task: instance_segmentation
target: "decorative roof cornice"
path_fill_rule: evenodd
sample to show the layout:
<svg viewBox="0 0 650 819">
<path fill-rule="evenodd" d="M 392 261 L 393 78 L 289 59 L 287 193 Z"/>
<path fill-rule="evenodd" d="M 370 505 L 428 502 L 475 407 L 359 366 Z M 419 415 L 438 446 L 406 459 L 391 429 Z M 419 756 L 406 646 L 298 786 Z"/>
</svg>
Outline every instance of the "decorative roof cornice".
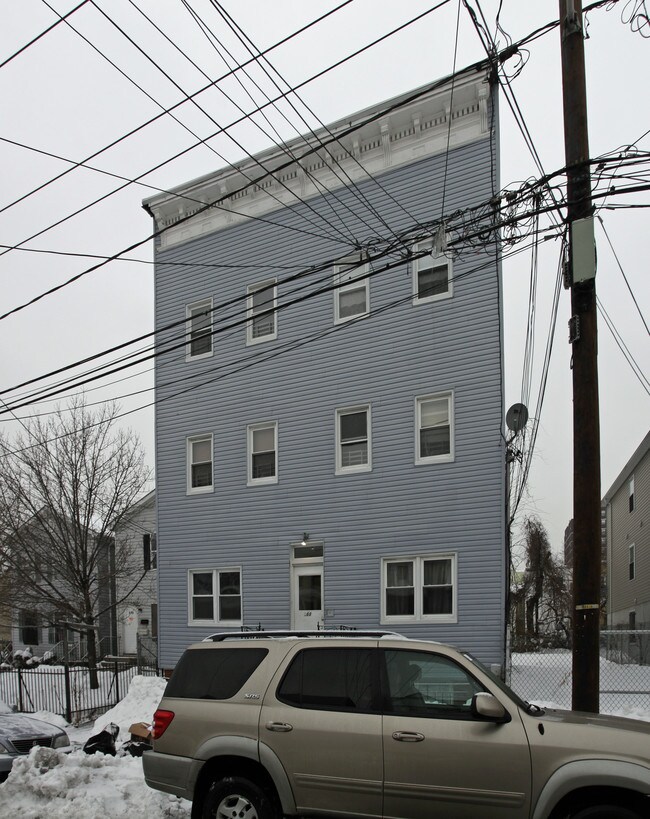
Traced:
<svg viewBox="0 0 650 819">
<path fill-rule="evenodd" d="M 144 201 L 143 206 L 154 216 L 157 230 L 163 230 L 160 239 L 161 250 L 251 218 L 261 216 L 282 206 L 296 203 L 295 194 L 304 200 L 384 172 L 419 160 L 471 142 L 487 135 L 489 87 L 486 70 L 475 69 L 456 76 L 453 86 L 453 112 L 451 79 L 418 89 L 345 118 L 304 138 L 297 138 L 288 143 L 288 151 L 277 146 L 229 168 L 219 170 Z"/>
</svg>

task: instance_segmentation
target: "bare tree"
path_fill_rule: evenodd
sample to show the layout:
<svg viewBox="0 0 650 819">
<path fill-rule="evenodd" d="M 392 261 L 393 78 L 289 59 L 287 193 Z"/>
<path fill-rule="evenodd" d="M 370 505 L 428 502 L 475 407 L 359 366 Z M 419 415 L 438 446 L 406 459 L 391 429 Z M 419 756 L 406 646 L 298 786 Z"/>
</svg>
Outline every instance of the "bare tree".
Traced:
<svg viewBox="0 0 650 819">
<path fill-rule="evenodd" d="M 511 625 L 516 643 L 522 643 L 527 646 L 568 644 L 570 621 L 570 595 L 565 567 L 552 553 L 546 529 L 537 517 L 529 517 L 524 522 L 524 547 L 526 565 L 523 573 L 514 573 L 515 581 L 511 596 Z"/>
<path fill-rule="evenodd" d="M 94 412 L 81 400 L 75 400 L 68 407 L 58 409 L 48 420 L 32 419 L 25 423 L 23 431 L 11 443 L 0 437 L 0 522 L 1 558 L 11 578 L 13 609 L 24 612 L 38 612 L 42 623 L 45 616 L 62 621 L 87 624 L 88 665 L 95 670 L 97 658 L 95 633 L 100 615 L 120 601 L 111 598 L 110 590 L 115 588 L 116 577 L 122 578 L 121 587 L 132 591 L 142 579 L 143 573 L 122 544 L 114 540 L 112 532 L 142 493 L 150 476 L 145 464 L 143 451 L 137 435 L 116 427 L 117 405 L 109 404 Z"/>
</svg>

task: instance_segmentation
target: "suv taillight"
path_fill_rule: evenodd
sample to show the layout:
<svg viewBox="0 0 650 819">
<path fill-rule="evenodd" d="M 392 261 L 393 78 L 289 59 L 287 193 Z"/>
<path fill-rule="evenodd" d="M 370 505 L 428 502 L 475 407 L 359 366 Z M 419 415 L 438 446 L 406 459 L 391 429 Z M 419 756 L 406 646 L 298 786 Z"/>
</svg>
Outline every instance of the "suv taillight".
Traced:
<svg viewBox="0 0 650 819">
<path fill-rule="evenodd" d="M 174 717 L 174 712 L 165 710 L 157 709 L 153 718 L 153 727 L 152 736 L 155 741 L 160 738 L 171 723 Z"/>
</svg>

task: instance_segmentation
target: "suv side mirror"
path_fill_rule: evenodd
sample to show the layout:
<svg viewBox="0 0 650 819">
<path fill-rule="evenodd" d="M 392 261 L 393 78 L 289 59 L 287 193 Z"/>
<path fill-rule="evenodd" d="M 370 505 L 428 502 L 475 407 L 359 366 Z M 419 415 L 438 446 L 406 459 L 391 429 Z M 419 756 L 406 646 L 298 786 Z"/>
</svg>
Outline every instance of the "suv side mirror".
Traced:
<svg viewBox="0 0 650 819">
<path fill-rule="evenodd" d="M 502 704 L 492 694 L 485 692 L 479 692 L 473 696 L 471 708 L 473 716 L 499 723 L 509 722 L 511 718 Z"/>
</svg>

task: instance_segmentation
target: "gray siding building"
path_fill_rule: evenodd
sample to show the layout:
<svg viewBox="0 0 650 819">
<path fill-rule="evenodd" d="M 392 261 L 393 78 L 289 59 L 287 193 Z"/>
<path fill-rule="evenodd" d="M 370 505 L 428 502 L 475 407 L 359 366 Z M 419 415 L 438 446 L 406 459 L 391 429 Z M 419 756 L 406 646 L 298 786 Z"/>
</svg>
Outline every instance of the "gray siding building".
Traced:
<svg viewBox="0 0 650 819">
<path fill-rule="evenodd" d="M 610 628 L 650 629 L 650 528 L 644 525 L 650 513 L 650 431 L 638 447 L 606 494 L 604 501 L 607 509 L 608 589 L 608 624 Z"/>
<path fill-rule="evenodd" d="M 157 229 L 155 282 L 156 358 L 156 456 L 160 666 L 172 668 L 186 645 L 217 631 L 242 629 L 380 628 L 457 644 L 489 663 L 503 663 L 505 574 L 505 452 L 503 431 L 502 310 L 499 256 L 495 245 L 472 242 L 449 228 L 446 216 L 487 204 L 498 188 L 496 103 L 484 72 L 475 70 L 444 81 L 348 117 L 281 151 L 279 147 L 145 201 Z"/>
</svg>

